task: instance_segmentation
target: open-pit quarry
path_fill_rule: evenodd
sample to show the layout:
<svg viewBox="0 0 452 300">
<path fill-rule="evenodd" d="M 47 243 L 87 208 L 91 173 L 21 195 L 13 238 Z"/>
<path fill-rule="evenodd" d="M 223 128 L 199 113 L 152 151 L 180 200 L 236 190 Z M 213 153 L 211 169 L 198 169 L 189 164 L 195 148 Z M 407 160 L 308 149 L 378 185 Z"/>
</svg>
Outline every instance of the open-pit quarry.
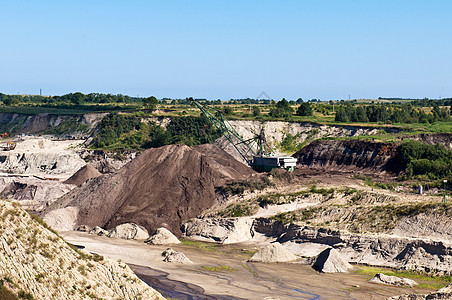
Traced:
<svg viewBox="0 0 452 300">
<path fill-rule="evenodd" d="M 111 155 L 86 149 L 84 140 L 67 140 L 48 137 L 23 136 L 15 138 L 16 148 L 10 151 L 0 151 L 0 198 L 17 202 L 25 209 L 38 215 L 67 241 L 90 255 L 100 255 L 126 263 L 138 277 L 166 297 L 181 299 L 388 299 L 427 299 L 450 299 L 452 268 L 452 208 L 449 203 L 443 204 L 438 189 L 426 194 L 418 194 L 413 187 L 404 186 L 388 189 L 369 184 L 369 177 L 391 183 L 400 169 L 394 145 L 378 142 L 354 141 L 315 141 L 294 155 L 299 162 L 293 173 L 277 170 L 268 173 L 258 173 L 234 158 L 234 153 L 214 145 L 189 146 L 171 145 L 150 149 L 118 159 Z M 360 130 L 374 129 L 332 128 L 297 129 L 285 124 L 291 131 L 306 130 L 305 141 L 316 135 L 351 135 Z M 369 281 L 378 273 L 414 280 L 385 282 L 380 278 Z M 280 139 L 276 123 L 266 127 L 274 131 L 272 143 Z M 244 122 L 234 125 L 243 131 L 258 124 Z M 418 138 L 431 141 L 436 138 L 423 136 Z"/>
</svg>

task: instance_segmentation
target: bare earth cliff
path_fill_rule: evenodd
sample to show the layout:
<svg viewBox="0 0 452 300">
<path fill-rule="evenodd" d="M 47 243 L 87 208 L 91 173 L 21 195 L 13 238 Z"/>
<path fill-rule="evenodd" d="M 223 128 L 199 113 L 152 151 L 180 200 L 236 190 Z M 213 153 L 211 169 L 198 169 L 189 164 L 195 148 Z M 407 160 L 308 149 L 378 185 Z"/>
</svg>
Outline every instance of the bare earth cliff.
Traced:
<svg viewBox="0 0 452 300">
<path fill-rule="evenodd" d="M 93 256 L 79 250 L 73 250 L 60 236 L 44 227 L 42 221 L 33 218 L 15 203 L 0 200 L 0 277 L 5 287 L 22 297 L 31 297 L 38 299 L 164 299 L 160 294 L 138 279 L 128 266 L 123 263 L 97 256 Z"/>
</svg>

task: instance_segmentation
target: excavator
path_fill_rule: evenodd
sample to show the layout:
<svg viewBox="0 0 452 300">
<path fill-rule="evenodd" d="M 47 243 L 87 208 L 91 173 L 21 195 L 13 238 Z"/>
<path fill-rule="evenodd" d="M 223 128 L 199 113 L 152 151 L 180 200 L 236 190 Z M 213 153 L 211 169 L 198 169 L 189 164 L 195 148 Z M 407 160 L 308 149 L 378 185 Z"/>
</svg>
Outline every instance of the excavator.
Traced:
<svg viewBox="0 0 452 300">
<path fill-rule="evenodd" d="M 15 149 L 16 145 L 16 143 L 14 142 L 8 142 L 0 144 L 0 149 L 2 149 L 4 151 L 10 151 Z M 0 138 L 6 138 L 10 136 L 9 132 L 5 132 L 1 134 L 0 133 Z"/>
<path fill-rule="evenodd" d="M 267 142 L 263 128 L 261 129 L 260 133 L 255 135 L 253 138 L 246 140 L 236 131 L 219 110 L 206 104 L 202 104 L 194 99 L 190 98 L 191 103 L 199 109 L 203 114 L 222 134 L 248 164 L 250 167 L 259 172 L 267 172 L 275 168 L 281 168 L 293 173 L 297 160 L 290 156 L 277 156 Z"/>
</svg>

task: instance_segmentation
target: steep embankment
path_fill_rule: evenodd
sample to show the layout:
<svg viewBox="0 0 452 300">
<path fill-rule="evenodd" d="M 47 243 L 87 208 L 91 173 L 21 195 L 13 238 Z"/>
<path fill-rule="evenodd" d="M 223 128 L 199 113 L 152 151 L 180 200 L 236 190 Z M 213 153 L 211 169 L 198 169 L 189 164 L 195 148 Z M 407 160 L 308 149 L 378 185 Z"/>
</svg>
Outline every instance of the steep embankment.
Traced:
<svg viewBox="0 0 452 300">
<path fill-rule="evenodd" d="M 0 132 L 8 131 L 14 134 L 19 134 L 23 133 L 28 134 L 41 133 L 56 134 L 60 134 L 64 135 L 69 134 L 77 136 L 81 135 L 85 135 L 91 131 L 96 125 L 107 113 L 94 113 L 75 115 L 64 115 L 42 114 L 30 115 L 10 113 L 0 113 Z"/>
<path fill-rule="evenodd" d="M 310 226 L 291 224 L 284 224 L 278 221 L 266 219 L 257 219 L 253 225 L 253 231 L 272 237 L 299 255 L 306 255 L 321 247 L 335 247 L 348 262 L 401 269 L 427 272 L 432 274 L 447 275 L 452 274 L 452 246 L 450 242 L 425 239 L 406 238 L 388 235 L 354 234 L 333 229 L 317 228 Z"/>
<path fill-rule="evenodd" d="M 30 174 L 43 176 L 54 175 L 59 175 L 68 178 L 87 163 L 77 154 L 74 148 L 82 141 L 72 140 L 56 141 L 41 137 L 33 138 L 25 137 L 17 140 L 15 149 L 8 151 L 0 151 L 0 172 L 23 174 Z"/>
<path fill-rule="evenodd" d="M 376 172 L 398 172 L 402 169 L 400 163 L 397 157 L 397 145 L 393 143 L 372 142 L 356 140 L 322 140 L 315 141 L 293 155 L 297 160 L 299 165 L 315 169 L 332 170 L 347 170 L 364 169 Z"/>
<path fill-rule="evenodd" d="M 255 173 L 248 167 L 236 161 L 221 149 L 211 145 L 203 145 L 195 147 L 190 147 L 183 145 L 171 145 L 158 148 L 148 149 L 116 173 L 95 178 L 80 187 L 73 190 L 51 205 L 44 213 L 45 219 L 52 227 L 60 229 L 69 229 L 68 224 L 95 226 L 109 229 L 121 224 L 132 222 L 144 226 L 150 233 L 160 227 L 165 227 L 176 233 L 180 233 L 180 225 L 185 221 L 196 216 L 216 202 L 215 187 L 222 185 L 227 180 L 245 178 Z M 76 217 L 71 220 L 60 216 L 69 216 Z"/>
<path fill-rule="evenodd" d="M 421 134 L 414 137 L 414 139 L 415 139 L 427 144 L 434 145 L 441 144 L 445 146 L 449 149 L 452 150 L 452 134 L 450 133 L 437 133 L 435 134 Z"/>
<path fill-rule="evenodd" d="M 161 295 L 141 281 L 137 277 L 127 265 L 99 256 L 93 256 L 78 250 L 74 250 L 60 237 L 46 228 L 43 224 L 21 209 L 16 204 L 0 200 L 0 279 L 5 287 L 11 290 L 22 298 L 31 299 L 93 299 L 163 299 Z"/>
</svg>

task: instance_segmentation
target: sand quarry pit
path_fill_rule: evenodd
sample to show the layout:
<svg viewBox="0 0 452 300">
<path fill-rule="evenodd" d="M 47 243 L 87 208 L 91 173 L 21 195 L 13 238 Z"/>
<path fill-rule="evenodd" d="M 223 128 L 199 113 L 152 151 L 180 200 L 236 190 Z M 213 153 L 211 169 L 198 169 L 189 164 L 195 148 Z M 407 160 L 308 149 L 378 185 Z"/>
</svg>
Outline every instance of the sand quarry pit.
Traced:
<svg viewBox="0 0 452 300">
<path fill-rule="evenodd" d="M 73 244 L 84 246 L 86 251 L 92 252 L 115 259 L 120 259 L 131 266 L 135 273 L 143 280 L 166 296 L 178 299 L 264 299 L 268 297 L 274 297 L 268 299 L 385 299 L 391 296 L 407 293 L 427 293 L 433 291 L 421 288 L 400 287 L 370 283 L 368 275 L 359 274 L 355 272 L 335 274 L 328 274 L 316 272 L 310 265 L 295 263 L 275 263 L 247 262 L 257 249 L 254 245 L 246 244 L 238 244 L 222 245 L 210 243 L 184 241 L 180 244 L 170 246 L 176 251 L 184 253 L 193 263 L 189 264 L 171 264 L 163 261 L 162 252 L 166 250 L 168 246 L 164 245 L 148 245 L 140 241 L 115 239 L 73 231 L 61 233 L 65 240 Z"/>
<path fill-rule="evenodd" d="M 104 175 L 92 179 L 65 195 L 43 212 L 44 217 L 51 211 L 74 207 L 78 208 L 78 215 L 74 221 L 75 225 L 99 226 L 103 228 L 110 229 L 120 224 L 133 222 L 146 228 L 149 232 L 153 232 L 160 227 L 165 227 L 175 234 L 180 235 L 180 227 L 183 222 L 198 215 L 203 211 L 213 205 L 216 201 L 215 188 L 222 185 L 228 180 L 244 179 L 256 173 L 252 169 L 237 161 L 224 151 L 213 145 L 203 145 L 192 147 L 181 145 L 170 145 L 159 148 L 148 149 L 114 174 Z M 51 219 L 45 218 L 49 225 L 54 225 Z"/>
</svg>

